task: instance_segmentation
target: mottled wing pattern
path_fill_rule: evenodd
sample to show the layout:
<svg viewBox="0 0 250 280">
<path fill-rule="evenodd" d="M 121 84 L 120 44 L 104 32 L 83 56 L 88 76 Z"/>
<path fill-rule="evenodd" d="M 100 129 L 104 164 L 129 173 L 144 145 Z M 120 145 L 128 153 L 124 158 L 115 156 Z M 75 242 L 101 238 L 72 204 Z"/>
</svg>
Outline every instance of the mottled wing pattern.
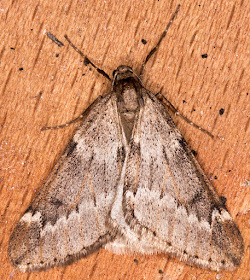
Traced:
<svg viewBox="0 0 250 280">
<path fill-rule="evenodd" d="M 45 268 L 58 264 L 65 264 L 94 251 L 113 238 L 114 234 L 107 224 L 107 218 L 110 212 L 124 159 L 122 137 L 119 125 L 115 96 L 111 94 L 95 102 L 87 112 L 82 124 L 67 147 L 57 164 L 26 212 L 17 225 L 10 239 L 9 253 L 12 263 L 22 271 Z"/>
<path fill-rule="evenodd" d="M 126 161 L 126 171 L 124 177 L 124 183 L 122 209 L 124 215 L 125 223 L 119 226 L 126 239 L 127 245 L 133 251 L 145 253 L 160 252 L 170 253 L 191 264 L 206 268 L 218 270 L 225 269 L 233 269 L 238 266 L 243 255 L 243 240 L 238 230 L 226 208 L 216 193 L 188 147 L 184 139 L 174 124 L 165 108 L 155 96 L 144 90 L 143 94 L 144 106 L 141 107 L 137 123 L 134 128 L 133 135 Z"/>
</svg>

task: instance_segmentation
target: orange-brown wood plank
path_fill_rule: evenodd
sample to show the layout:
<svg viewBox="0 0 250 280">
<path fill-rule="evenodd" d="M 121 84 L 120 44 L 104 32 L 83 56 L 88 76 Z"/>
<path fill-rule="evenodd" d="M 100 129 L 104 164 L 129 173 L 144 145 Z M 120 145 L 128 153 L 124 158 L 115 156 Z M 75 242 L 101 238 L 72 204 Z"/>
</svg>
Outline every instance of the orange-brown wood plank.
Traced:
<svg viewBox="0 0 250 280">
<path fill-rule="evenodd" d="M 213 139 L 175 116 L 174 120 L 192 149 L 197 152 L 197 158 L 205 172 L 212 181 L 219 194 L 227 198 L 227 207 L 238 225 L 245 242 L 245 256 L 239 269 L 234 272 L 213 272 L 189 266 L 165 255 L 138 256 L 116 255 L 102 249 L 94 254 L 67 267 L 55 268 L 44 272 L 28 273 L 23 274 L 14 270 L 9 261 L 7 252 L 9 237 L 16 223 L 28 206 L 33 196 L 51 169 L 72 136 L 76 125 L 56 130 L 41 131 L 41 127 L 48 125 L 52 126 L 67 122 L 79 115 L 100 95 L 109 91 L 111 83 L 89 66 L 85 66 L 82 58 L 70 47 L 64 37 L 65 33 L 98 66 L 103 69 L 110 75 L 115 68 L 122 64 L 128 65 L 138 72 L 143 61 L 160 36 L 179 2 L 175 1 L 138 0 L 114 1 L 107 0 L 37 1 L 26 0 L 20 1 L 2 0 L 0 4 L 0 183 L 0 279 L 74 279 L 204 279 L 249 279 L 249 242 L 250 238 L 249 223 L 249 121 L 247 117 L 249 110 L 249 57 L 247 53 L 249 45 L 249 4 L 246 0 L 208 1 L 182 1 L 180 10 L 160 48 L 146 66 L 143 80 L 147 88 L 154 93 L 161 91 L 180 112 L 197 124 L 210 131 L 216 137 Z M 52 32 L 65 46 L 59 47 L 47 37 L 46 32 Z M 146 44 L 142 44 L 142 39 L 147 40 Z M 206 59 L 201 57 L 207 53 Z"/>
</svg>

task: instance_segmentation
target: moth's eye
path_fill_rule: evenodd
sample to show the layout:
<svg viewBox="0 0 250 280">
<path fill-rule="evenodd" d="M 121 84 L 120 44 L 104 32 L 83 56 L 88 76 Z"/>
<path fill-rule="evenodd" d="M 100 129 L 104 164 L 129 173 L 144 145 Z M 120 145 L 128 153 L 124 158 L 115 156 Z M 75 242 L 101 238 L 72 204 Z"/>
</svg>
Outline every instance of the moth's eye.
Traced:
<svg viewBox="0 0 250 280">
<path fill-rule="evenodd" d="M 115 76 L 116 70 L 114 70 L 112 76 L 113 74 L 113 78 Z"/>
</svg>

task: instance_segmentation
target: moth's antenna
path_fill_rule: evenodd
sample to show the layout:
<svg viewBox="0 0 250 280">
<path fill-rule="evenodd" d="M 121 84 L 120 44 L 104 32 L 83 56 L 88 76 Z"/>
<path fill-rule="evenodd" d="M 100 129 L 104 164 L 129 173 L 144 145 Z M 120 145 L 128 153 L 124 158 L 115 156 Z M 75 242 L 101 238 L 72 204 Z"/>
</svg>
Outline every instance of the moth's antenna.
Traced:
<svg viewBox="0 0 250 280">
<path fill-rule="evenodd" d="M 111 81 L 111 79 L 107 73 L 103 70 L 99 68 L 93 63 L 90 60 L 87 56 L 82 53 L 82 51 L 77 48 L 70 40 L 67 35 L 64 35 L 65 38 L 73 49 L 81 55 L 84 59 L 84 63 L 85 65 L 90 64 L 92 66 L 101 74 L 106 78 Z"/>
<path fill-rule="evenodd" d="M 157 50 L 161 42 L 166 35 L 168 30 L 177 14 L 180 8 L 180 3 L 177 7 L 177 8 L 169 22 L 166 28 L 162 34 L 157 44 L 156 45 L 150 52 L 147 56 L 143 64 L 142 64 L 139 76 L 141 77 L 145 66 L 148 61 L 151 57 Z"/>
</svg>

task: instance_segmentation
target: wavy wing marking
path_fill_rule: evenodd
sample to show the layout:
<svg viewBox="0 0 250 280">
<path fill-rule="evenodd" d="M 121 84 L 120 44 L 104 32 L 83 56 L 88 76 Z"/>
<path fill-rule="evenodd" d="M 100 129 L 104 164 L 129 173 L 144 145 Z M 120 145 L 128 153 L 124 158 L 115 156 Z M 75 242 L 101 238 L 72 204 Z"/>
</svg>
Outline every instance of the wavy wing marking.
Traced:
<svg viewBox="0 0 250 280">
<path fill-rule="evenodd" d="M 233 269 L 238 266 L 243 255 L 243 240 L 230 215 L 201 169 L 180 133 L 175 126 L 165 108 L 156 97 L 149 92 L 144 92 L 143 96 L 144 102 L 138 121 L 138 126 L 134 132 L 133 141 L 130 142 L 130 151 L 128 155 L 127 167 L 124 181 L 124 192 L 123 209 L 126 222 L 137 237 L 138 244 L 132 247 L 128 236 L 126 241 L 128 248 L 133 251 L 145 253 L 152 252 L 162 252 L 169 253 L 198 266 L 217 270 L 228 269 Z M 122 232 L 126 237 L 126 231 Z"/>
<path fill-rule="evenodd" d="M 123 147 L 119 125 L 117 121 L 117 113 L 113 95 L 110 94 L 95 103 L 86 115 L 83 123 L 70 142 L 59 161 L 26 212 L 17 225 L 10 239 L 9 253 L 12 263 L 23 271 L 37 269 L 41 269 L 58 264 L 65 264 L 88 254 L 97 249 L 113 238 L 114 233 L 107 225 L 107 217 L 112 205 L 124 158 L 122 151 Z"/>
</svg>

